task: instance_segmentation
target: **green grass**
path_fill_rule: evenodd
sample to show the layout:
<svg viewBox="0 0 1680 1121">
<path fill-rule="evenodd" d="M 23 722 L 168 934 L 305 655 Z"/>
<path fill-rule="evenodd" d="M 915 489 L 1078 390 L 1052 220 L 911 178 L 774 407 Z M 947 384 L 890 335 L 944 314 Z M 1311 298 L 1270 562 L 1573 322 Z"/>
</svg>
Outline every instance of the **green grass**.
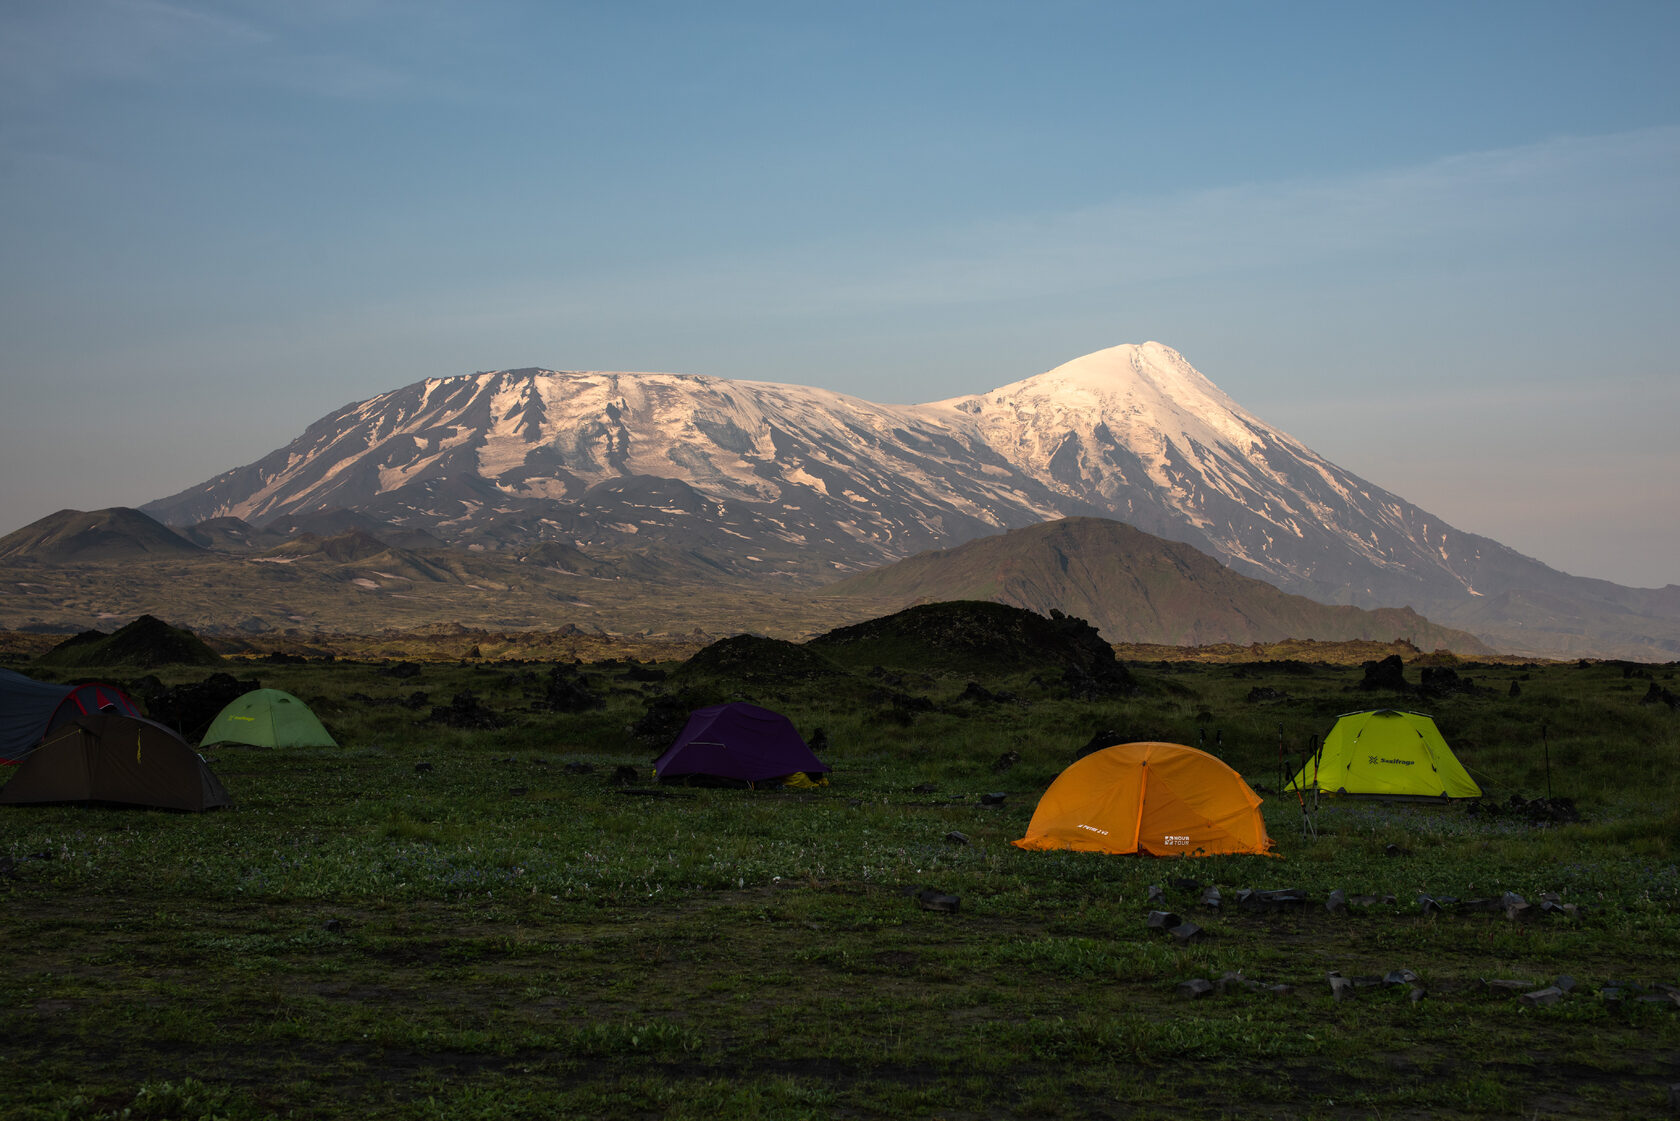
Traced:
<svg viewBox="0 0 1680 1121">
<path fill-rule="evenodd" d="M 740 695 L 785 710 L 806 734 L 824 729 L 832 784 L 814 791 L 681 790 L 682 798 L 623 794 L 609 779 L 626 762 L 650 779 L 651 750 L 628 730 L 666 683 L 635 683 L 619 667 L 587 673 L 608 704 L 577 716 L 535 710 L 548 666 L 427 664 L 416 679 L 386 677 L 374 662 L 241 667 L 312 704 L 343 745 L 338 751 L 218 749 L 209 758 L 237 804 L 208 816 L 74 807 L 8 808 L 0 817 L 0 852 L 17 862 L 0 881 L 0 930 L 10 958 L 0 988 L 0 1113 L 9 1118 L 1095 1117 L 1646 1117 L 1664 1114 L 1680 1038 L 1680 1007 L 1599 996 L 1610 981 L 1680 984 L 1680 813 L 1669 762 L 1680 752 L 1680 720 L 1611 665 L 1459 667 L 1482 691 L 1429 703 L 1360 694 L 1357 668 L 1139 665 L 1136 697 L 1079 703 L 1027 675 L 983 683 L 1019 699 L 996 705 L 959 702 L 968 678 L 905 670 L 899 691 L 932 698 L 935 709 L 905 717 L 880 700 L 866 671 L 817 683 L 684 681 L 695 702 Z M 1281 856 L 1172 861 L 1015 850 L 1039 794 L 1098 728 L 1209 746 L 1259 786 L 1277 786 L 1279 741 L 1293 757 L 1340 712 L 1398 702 L 1430 712 L 1493 803 L 1547 792 L 1575 798 L 1586 820 L 1550 829 L 1454 807 L 1325 803 L 1308 839 L 1294 798 L 1268 794 L 1264 812 Z M 350 695 L 405 697 L 419 688 L 440 704 L 466 688 L 513 722 L 497 732 L 462 732 L 420 722 L 426 711 L 354 702 Z M 1416 895 L 1482 897 L 1556 891 L 1578 915 L 1513 923 L 1498 914 L 1422 914 Z M 1394 896 L 1372 906 L 1248 913 L 1231 898 L 1244 886 Z M 1324 975 L 1377 976 L 1402 967 L 1420 974 L 1425 1000 L 1382 985 L 1335 1003 Z M 1207 936 L 1184 947 L 1144 926 L 1150 885 Z M 1291 989 L 1182 998 L 1178 982 L 1230 974 Z M 1529 1008 L 1490 979 L 1540 987 L 1567 972 L 1579 987 L 1555 1006 Z M 928 885 L 962 897 L 957 914 L 921 910 L 912 893 Z M 1176 877 L 1220 884 L 1227 904 L 1212 913 Z M 1245 700 L 1261 684 L 1289 694 L 1278 704 Z M 1022 757 L 1007 773 L 992 768 L 1006 750 Z"/>
</svg>

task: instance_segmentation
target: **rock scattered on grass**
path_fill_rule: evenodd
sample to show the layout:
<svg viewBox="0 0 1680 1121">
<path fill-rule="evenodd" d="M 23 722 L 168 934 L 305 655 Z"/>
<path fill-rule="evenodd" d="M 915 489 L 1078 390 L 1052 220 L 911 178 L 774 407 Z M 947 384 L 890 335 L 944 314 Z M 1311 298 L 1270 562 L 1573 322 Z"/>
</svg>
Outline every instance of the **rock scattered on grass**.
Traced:
<svg viewBox="0 0 1680 1121">
<path fill-rule="evenodd" d="M 1198 941 L 1205 937 L 1205 933 L 1202 928 L 1192 922 L 1185 922 L 1172 928 L 1169 932 L 1180 945 L 1187 945 L 1194 941 Z"/>
<path fill-rule="evenodd" d="M 938 912 L 953 913 L 959 910 L 960 903 L 960 897 L 950 894 L 940 892 L 934 889 L 923 889 L 917 893 L 916 898 L 922 909 Z"/>
<path fill-rule="evenodd" d="M 1203 978 L 1195 978 L 1179 983 L 1176 987 L 1176 992 L 1181 998 L 1196 999 L 1208 996 L 1214 993 L 1216 985 Z"/>
<path fill-rule="evenodd" d="M 1554 986 L 1550 986 L 1542 989 L 1524 993 L 1519 999 L 1522 1004 L 1529 1007 L 1541 1007 L 1548 1006 L 1558 1003 L 1564 994 L 1562 990 Z"/>
</svg>

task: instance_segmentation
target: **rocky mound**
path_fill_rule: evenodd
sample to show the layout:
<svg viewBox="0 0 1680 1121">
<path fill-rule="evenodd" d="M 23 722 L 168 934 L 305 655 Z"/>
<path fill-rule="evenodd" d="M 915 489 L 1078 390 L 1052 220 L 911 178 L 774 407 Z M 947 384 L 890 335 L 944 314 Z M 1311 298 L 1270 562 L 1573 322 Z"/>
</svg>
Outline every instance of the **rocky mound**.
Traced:
<svg viewBox="0 0 1680 1121">
<path fill-rule="evenodd" d="M 753 635 L 737 635 L 714 642 L 698 651 L 671 676 L 677 685 L 689 685 L 705 679 L 726 679 L 759 685 L 792 682 L 807 682 L 847 676 L 846 671 L 816 650 L 792 642 Z"/>
<path fill-rule="evenodd" d="M 1065 674 L 1073 682 L 1093 682 L 1107 690 L 1131 688 L 1130 675 L 1101 635 L 1087 621 L 1054 611 L 1047 617 L 1021 608 L 985 601 L 959 601 L 919 605 L 887 616 L 835 630 L 811 640 L 807 645 L 847 667 L 877 665 L 905 669 L 939 669 L 982 676 L 1027 672 L 1051 671 Z"/>
<path fill-rule="evenodd" d="M 189 630 L 174 627 L 150 615 L 143 615 L 110 635 L 96 630 L 86 631 L 66 640 L 36 659 L 37 664 L 64 667 L 111 666 L 133 666 L 147 668 L 177 664 L 200 665 L 216 665 L 221 663 L 221 657 Z"/>
</svg>

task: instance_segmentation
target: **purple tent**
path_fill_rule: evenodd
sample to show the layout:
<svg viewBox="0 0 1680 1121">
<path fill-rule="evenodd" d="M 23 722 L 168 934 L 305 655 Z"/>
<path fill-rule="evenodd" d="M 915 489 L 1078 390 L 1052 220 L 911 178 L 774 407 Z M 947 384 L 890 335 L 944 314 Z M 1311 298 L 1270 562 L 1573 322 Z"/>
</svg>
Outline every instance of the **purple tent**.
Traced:
<svg viewBox="0 0 1680 1121">
<path fill-rule="evenodd" d="M 694 710 L 672 746 L 655 763 L 655 774 L 662 780 L 691 776 L 703 776 L 755 783 L 783 777 L 797 772 L 820 773 L 831 770 L 813 754 L 790 721 L 783 715 L 751 704 L 733 702 Z"/>
</svg>

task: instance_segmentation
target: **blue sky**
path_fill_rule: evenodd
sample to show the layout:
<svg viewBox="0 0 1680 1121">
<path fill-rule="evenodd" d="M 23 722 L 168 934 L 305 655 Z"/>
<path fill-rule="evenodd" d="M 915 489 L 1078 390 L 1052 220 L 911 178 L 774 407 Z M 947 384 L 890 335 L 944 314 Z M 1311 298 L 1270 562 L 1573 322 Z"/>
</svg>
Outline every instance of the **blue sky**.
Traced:
<svg viewBox="0 0 1680 1121">
<path fill-rule="evenodd" d="M 9 0 L 0 14 L 0 527 L 3 533 L 58 509 L 142 504 L 262 456 L 335 407 L 420 379 L 512 366 L 673 371 L 817 385 L 894 403 L 986 390 L 1118 342 L 1168 342 L 1247 408 L 1341 465 L 1445 518 L 1567 571 L 1641 585 L 1680 583 L 1680 314 L 1680 4 L 1666 3 L 798 3 L 90 0 Z"/>
</svg>

